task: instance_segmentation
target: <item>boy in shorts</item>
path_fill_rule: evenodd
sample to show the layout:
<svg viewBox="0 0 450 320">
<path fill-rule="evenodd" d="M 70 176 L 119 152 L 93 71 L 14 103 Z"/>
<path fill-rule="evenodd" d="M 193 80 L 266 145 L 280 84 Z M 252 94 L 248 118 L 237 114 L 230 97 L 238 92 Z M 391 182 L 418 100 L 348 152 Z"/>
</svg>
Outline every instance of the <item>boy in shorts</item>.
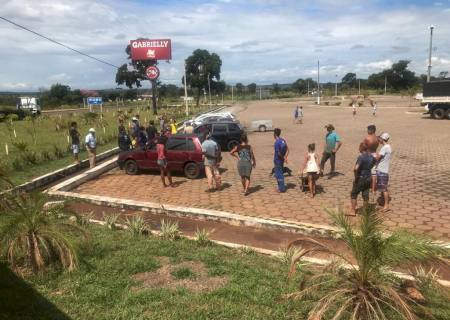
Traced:
<svg viewBox="0 0 450 320">
<path fill-rule="evenodd" d="M 384 202 L 382 212 L 386 212 L 390 211 L 389 202 L 389 191 L 388 193 L 389 176 L 390 162 L 392 155 L 392 149 L 389 143 L 390 135 L 387 133 L 382 133 L 380 136 L 380 141 L 382 145 L 381 150 L 377 153 L 376 160 L 378 161 L 377 170 L 377 190 L 381 192 Z"/>
</svg>

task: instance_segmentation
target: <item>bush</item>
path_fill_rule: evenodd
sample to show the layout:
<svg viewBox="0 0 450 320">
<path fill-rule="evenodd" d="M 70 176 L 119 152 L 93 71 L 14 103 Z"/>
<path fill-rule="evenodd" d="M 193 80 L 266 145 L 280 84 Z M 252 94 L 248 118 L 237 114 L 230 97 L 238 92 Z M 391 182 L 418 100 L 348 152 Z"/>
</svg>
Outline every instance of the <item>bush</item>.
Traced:
<svg viewBox="0 0 450 320">
<path fill-rule="evenodd" d="M 161 219 L 161 228 L 160 233 L 161 231 L 161 237 L 168 240 L 174 240 L 178 239 L 180 235 L 178 222 L 173 222 L 167 221 L 163 219 L 162 221 Z"/>
<path fill-rule="evenodd" d="M 208 232 L 205 228 L 201 230 L 197 228 L 197 230 L 194 235 L 195 237 L 195 241 L 201 246 L 205 246 L 211 244 L 211 240 L 209 238 L 210 234 L 215 230 L 209 231 Z"/>
<path fill-rule="evenodd" d="M 150 229 L 144 219 L 140 216 L 134 216 L 130 219 L 126 218 L 126 222 L 125 223 L 127 227 L 127 230 L 134 236 L 145 235 L 150 233 Z"/>
<path fill-rule="evenodd" d="M 335 102 L 335 106 L 340 106 L 341 104 L 341 102 Z"/>
<path fill-rule="evenodd" d="M 12 122 L 13 121 L 17 121 L 19 120 L 19 116 L 16 114 L 10 114 L 6 116 L 6 118 L 7 120 Z"/>
<path fill-rule="evenodd" d="M 120 213 L 116 213 L 110 214 L 103 213 L 103 219 L 107 228 L 112 230 L 117 228 L 116 224 L 120 216 Z"/>
<path fill-rule="evenodd" d="M 23 161 L 29 164 L 34 164 L 32 165 L 38 164 L 39 160 L 37 153 L 35 151 L 27 150 L 21 154 Z"/>
<path fill-rule="evenodd" d="M 14 158 L 11 163 L 12 167 L 15 171 L 22 171 L 24 168 L 25 164 L 21 158 Z"/>
<path fill-rule="evenodd" d="M 64 157 L 64 150 L 57 145 L 55 143 L 53 146 L 53 153 L 56 159 L 60 159 Z"/>
<path fill-rule="evenodd" d="M 12 142 L 12 144 L 18 151 L 22 153 L 23 152 L 27 151 L 28 149 L 28 143 L 23 141 L 15 141 L 17 142 Z"/>
<path fill-rule="evenodd" d="M 84 119 L 85 124 L 91 124 L 95 122 L 98 119 L 99 115 L 99 114 L 92 112 L 87 112 L 82 115 L 83 121 Z"/>
<path fill-rule="evenodd" d="M 40 155 L 42 160 L 46 161 L 50 161 L 53 160 L 53 157 L 51 152 L 47 150 L 42 150 L 44 151 L 41 151 Z"/>
</svg>

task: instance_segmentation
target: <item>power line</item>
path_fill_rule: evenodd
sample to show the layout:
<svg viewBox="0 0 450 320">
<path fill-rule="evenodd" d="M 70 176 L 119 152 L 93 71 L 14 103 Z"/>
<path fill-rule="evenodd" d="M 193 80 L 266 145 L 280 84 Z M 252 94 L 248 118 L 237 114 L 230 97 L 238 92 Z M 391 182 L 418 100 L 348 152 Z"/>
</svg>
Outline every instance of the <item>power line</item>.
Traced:
<svg viewBox="0 0 450 320">
<path fill-rule="evenodd" d="M 97 58 L 85 53 L 59 42 L 41 34 L 30 29 L 26 27 L 16 23 L 8 19 L 1 16 L 0 15 L 0 19 L 1 19 L 9 23 L 27 31 L 54 43 L 79 54 L 87 57 L 96 61 L 110 66 L 118 69 L 119 67 L 108 62 Z"/>
</svg>

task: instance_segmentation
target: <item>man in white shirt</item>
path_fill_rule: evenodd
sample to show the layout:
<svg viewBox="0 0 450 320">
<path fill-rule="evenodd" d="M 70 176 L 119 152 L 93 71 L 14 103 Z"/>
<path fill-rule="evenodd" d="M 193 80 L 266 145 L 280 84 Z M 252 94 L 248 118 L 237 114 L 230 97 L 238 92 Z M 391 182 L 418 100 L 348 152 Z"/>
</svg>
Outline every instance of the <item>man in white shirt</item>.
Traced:
<svg viewBox="0 0 450 320">
<path fill-rule="evenodd" d="M 376 159 L 378 163 L 376 172 L 377 176 L 377 190 L 381 192 L 384 200 L 384 206 L 382 211 L 386 212 L 390 211 L 389 204 L 389 194 L 388 190 L 389 176 L 390 162 L 392 155 L 392 149 L 389 143 L 390 135 L 387 133 L 382 133 L 380 136 L 380 140 L 382 147 L 376 155 Z"/>
<path fill-rule="evenodd" d="M 219 169 L 220 159 L 221 158 L 219 145 L 213 140 L 210 133 L 208 133 L 204 142 L 203 142 L 201 147 L 204 158 L 205 171 L 206 177 L 207 175 L 208 188 L 207 192 L 210 192 L 221 189 L 221 177 Z M 213 182 L 215 182 L 215 190 L 214 187 Z"/>
<path fill-rule="evenodd" d="M 90 128 L 88 134 L 86 135 L 85 142 L 86 149 L 87 149 L 90 166 L 90 168 L 94 168 L 96 164 L 96 143 L 95 130 L 94 128 Z"/>
</svg>

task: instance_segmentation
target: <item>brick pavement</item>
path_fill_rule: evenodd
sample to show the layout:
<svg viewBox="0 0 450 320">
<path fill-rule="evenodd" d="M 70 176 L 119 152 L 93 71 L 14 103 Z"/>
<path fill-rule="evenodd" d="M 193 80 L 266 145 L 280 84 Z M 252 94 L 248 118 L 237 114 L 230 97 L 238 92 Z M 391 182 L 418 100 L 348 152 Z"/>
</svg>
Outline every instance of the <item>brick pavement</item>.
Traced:
<svg viewBox="0 0 450 320">
<path fill-rule="evenodd" d="M 323 178 L 317 182 L 323 190 L 313 200 L 299 191 L 297 177 L 289 177 L 285 180 L 290 188 L 285 194 L 275 194 L 275 179 L 269 175 L 273 164 L 273 133 L 251 133 L 249 137 L 257 159 L 257 166 L 252 175 L 253 193 L 245 198 L 241 193 L 241 186 L 234 159 L 227 154 L 222 164 L 224 181 L 227 186 L 224 190 L 210 194 L 204 192 L 206 188 L 206 179 L 190 180 L 180 176 L 173 177 L 178 187 L 163 189 L 158 175 L 153 172 L 129 177 L 117 168 L 79 187 L 76 192 L 145 201 L 151 201 L 234 212 L 240 214 L 328 225 L 329 219 L 323 208 L 349 207 L 349 194 L 352 184 L 352 169 L 358 153 L 357 149 L 360 141 L 365 137 L 367 124 L 376 123 L 379 132 L 386 131 L 391 134 L 391 142 L 394 152 L 391 170 L 391 181 L 392 211 L 386 214 L 387 229 L 401 227 L 424 233 L 439 239 L 450 240 L 450 156 L 449 121 L 435 121 L 416 113 L 407 113 L 407 108 L 379 108 L 377 118 L 372 117 L 370 108 L 361 108 L 355 120 L 351 118 L 351 109 L 340 107 L 321 107 L 305 106 L 304 125 L 293 125 L 291 117 L 295 103 L 266 101 L 251 103 L 233 108 L 244 124 L 254 119 L 273 119 L 274 125 L 283 129 L 282 135 L 288 142 L 291 152 L 288 165 L 295 173 L 302 162 L 307 144 L 315 142 L 318 151 L 322 151 L 326 123 L 333 123 L 343 140 L 343 145 L 337 156 L 337 171 L 343 174 L 331 179 Z"/>
</svg>

